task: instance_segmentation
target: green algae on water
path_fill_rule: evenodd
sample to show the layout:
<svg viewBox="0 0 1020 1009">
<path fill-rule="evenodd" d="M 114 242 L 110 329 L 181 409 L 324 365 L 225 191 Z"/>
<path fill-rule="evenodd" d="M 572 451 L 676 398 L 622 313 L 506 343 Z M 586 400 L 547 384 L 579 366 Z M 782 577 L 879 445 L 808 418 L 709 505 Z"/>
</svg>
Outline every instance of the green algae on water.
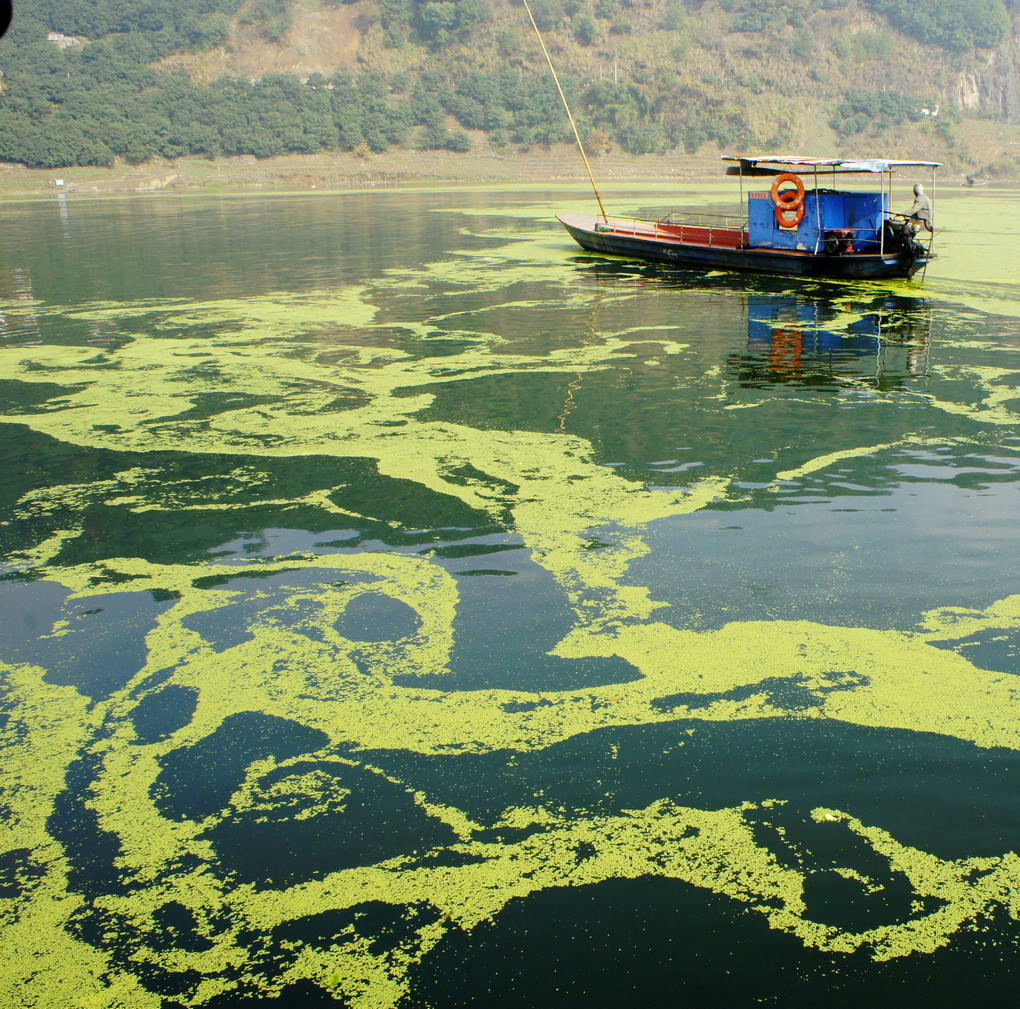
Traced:
<svg viewBox="0 0 1020 1009">
<path fill-rule="evenodd" d="M 641 581 L 657 525 L 790 507 L 783 487 L 864 461 L 892 469 L 904 450 L 981 452 L 1008 460 L 1016 415 L 1003 343 L 959 348 L 893 389 L 836 380 L 818 390 L 785 374 L 747 381 L 745 360 L 704 360 L 703 336 L 680 326 L 674 301 L 650 315 L 647 288 L 567 269 L 538 202 L 464 235 L 464 250 L 345 286 L 234 297 L 32 306 L 39 326 L 58 318 L 109 325 L 123 342 L 106 350 L 70 342 L 0 348 L 7 378 L 47 397 L 0 418 L 12 440 L 24 432 L 82 462 L 14 486 L 5 510 L 7 586 L 38 592 L 52 621 L 3 654 L 3 800 L 13 881 L 0 896 L 5 1003 L 158 1006 L 169 989 L 180 1006 L 215 1005 L 219 997 L 272 998 L 303 981 L 363 1009 L 413 1000 L 416 972 L 454 936 L 469 937 L 535 896 L 641 879 L 677 881 L 821 955 L 876 964 L 936 956 L 995 916 L 1015 924 L 1020 867 L 1013 850 L 949 851 L 922 830 L 820 772 L 809 802 L 789 798 L 787 781 L 735 776 L 726 795 L 684 794 L 632 756 L 645 745 L 670 750 L 678 778 L 705 753 L 760 739 L 880 740 L 890 762 L 946 753 L 966 768 L 1004 768 L 1020 746 L 1016 675 L 978 660 L 973 641 L 1010 640 L 1020 629 L 1016 594 L 960 599 L 934 583 L 908 626 L 735 612 L 711 628 L 679 622 L 661 584 Z M 640 478 L 606 447 L 629 382 L 661 413 L 683 398 Z M 490 425 L 455 411 L 473 387 L 509 377 L 514 394 L 548 380 L 561 396 L 545 422 L 523 397 Z M 491 675 L 524 627 L 536 636 L 535 667 L 578 670 L 570 681 L 465 680 L 463 650 Z M 133 615 L 101 658 L 138 654 L 98 691 L 71 653 L 117 605 Z M 870 913 L 866 921 L 824 914 L 817 888 L 837 877 Z M 819 331 L 847 333 L 872 314 L 873 294 L 845 295 Z M 769 436 L 774 401 L 827 431 L 787 442 Z M 509 582 L 538 600 L 516 626 L 479 609 L 520 606 Z M 965 270 L 939 296 L 979 307 Z M 702 308 L 725 292 L 670 290 L 676 303 Z M 549 343 L 519 334 L 505 320 L 524 312 Z M 620 403 L 584 402 L 586 381 L 617 392 Z M 996 279 L 987 313 L 1009 303 L 1008 279 Z M 556 775 L 565 751 L 581 770 L 569 787 Z M 93 846 L 84 858 L 64 818 Z"/>
</svg>

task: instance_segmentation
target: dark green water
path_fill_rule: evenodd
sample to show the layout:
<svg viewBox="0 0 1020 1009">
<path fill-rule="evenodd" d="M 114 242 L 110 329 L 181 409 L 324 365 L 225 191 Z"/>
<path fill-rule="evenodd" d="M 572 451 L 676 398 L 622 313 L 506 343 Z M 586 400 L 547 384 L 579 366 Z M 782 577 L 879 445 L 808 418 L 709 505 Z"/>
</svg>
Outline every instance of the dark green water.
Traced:
<svg viewBox="0 0 1020 1009">
<path fill-rule="evenodd" d="M 1020 438 L 1020 285 L 1014 275 L 1016 198 L 1011 192 L 950 193 L 940 205 L 939 253 L 924 284 L 851 285 L 687 273 L 582 255 L 550 215 L 587 204 L 582 192 L 480 191 L 212 199 L 55 200 L 0 210 L 0 807 L 6 827 L 0 860 L 1 1006 L 504 1006 L 969 1004 L 1012 1000 L 1018 978 L 1020 671 Z M 663 193 L 666 203 L 717 204 L 722 192 Z M 619 213 L 649 206 L 647 192 L 610 193 Z"/>
</svg>

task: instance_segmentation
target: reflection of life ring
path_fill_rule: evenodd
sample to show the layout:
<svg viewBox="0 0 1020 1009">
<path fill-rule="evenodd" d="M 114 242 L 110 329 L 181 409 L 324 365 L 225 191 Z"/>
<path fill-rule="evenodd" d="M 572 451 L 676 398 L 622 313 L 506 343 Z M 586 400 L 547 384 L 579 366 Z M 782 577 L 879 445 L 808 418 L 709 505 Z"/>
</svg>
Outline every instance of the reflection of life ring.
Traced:
<svg viewBox="0 0 1020 1009">
<path fill-rule="evenodd" d="M 793 173 L 786 172 L 778 175 L 772 184 L 771 193 L 775 207 L 775 217 L 779 227 L 788 229 L 797 228 L 804 216 L 804 203 L 805 187 L 800 177 Z M 785 184 L 792 184 L 796 187 L 792 190 L 780 188 Z M 788 215 L 793 214 L 792 221 Z"/>
<path fill-rule="evenodd" d="M 772 349 L 770 355 L 770 363 L 775 370 L 795 375 L 799 372 L 803 348 L 803 333 L 798 330 L 777 329 L 772 331 Z"/>
</svg>

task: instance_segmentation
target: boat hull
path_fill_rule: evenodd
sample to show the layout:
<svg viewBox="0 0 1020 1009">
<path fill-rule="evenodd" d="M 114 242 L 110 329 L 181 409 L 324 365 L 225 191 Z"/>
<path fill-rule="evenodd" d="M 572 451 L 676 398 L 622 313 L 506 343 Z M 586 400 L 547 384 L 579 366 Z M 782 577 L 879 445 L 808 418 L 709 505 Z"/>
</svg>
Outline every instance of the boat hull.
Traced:
<svg viewBox="0 0 1020 1009">
<path fill-rule="evenodd" d="M 739 246 L 734 243 L 710 244 L 694 243 L 652 232 L 656 226 L 647 225 L 648 234 L 642 234 L 640 227 L 630 226 L 626 232 L 612 224 L 606 225 L 598 218 L 572 214 L 556 216 L 580 247 L 589 251 L 635 259 L 665 263 L 683 268 L 733 270 L 761 274 L 779 274 L 844 279 L 910 278 L 927 263 L 927 255 L 850 253 L 841 255 Z"/>
</svg>

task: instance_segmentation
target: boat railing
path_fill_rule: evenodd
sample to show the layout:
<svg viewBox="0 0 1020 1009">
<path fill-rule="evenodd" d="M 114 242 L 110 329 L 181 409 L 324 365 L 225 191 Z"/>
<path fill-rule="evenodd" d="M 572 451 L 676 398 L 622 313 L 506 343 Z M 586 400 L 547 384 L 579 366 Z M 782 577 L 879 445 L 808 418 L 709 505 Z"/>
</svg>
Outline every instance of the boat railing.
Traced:
<svg viewBox="0 0 1020 1009">
<path fill-rule="evenodd" d="M 683 226 L 710 227 L 725 228 L 729 230 L 742 230 L 747 224 L 748 219 L 745 215 L 740 217 L 729 215 L 705 214 L 690 215 L 682 212 L 672 212 L 659 219 L 657 223 L 672 227 Z"/>
<path fill-rule="evenodd" d="M 825 228 L 819 232 L 819 242 L 824 241 L 828 247 L 826 251 L 848 254 L 855 251 L 864 252 L 872 252 L 876 248 L 881 248 L 883 244 L 882 229 L 870 225 L 859 227 L 845 227 Z M 859 248 L 863 244 L 865 248 Z"/>
<path fill-rule="evenodd" d="M 597 230 L 610 230 L 616 234 L 672 241 L 689 242 L 704 245 L 718 245 L 732 248 L 736 245 L 746 245 L 748 236 L 748 218 L 725 215 L 701 214 L 690 215 L 671 213 L 655 221 L 610 217 L 605 225 L 598 225 Z"/>
<path fill-rule="evenodd" d="M 833 228 L 825 227 L 822 233 L 835 232 L 856 236 L 871 236 L 877 238 L 882 230 L 873 226 L 866 226 L 864 227 L 835 227 Z"/>
</svg>

